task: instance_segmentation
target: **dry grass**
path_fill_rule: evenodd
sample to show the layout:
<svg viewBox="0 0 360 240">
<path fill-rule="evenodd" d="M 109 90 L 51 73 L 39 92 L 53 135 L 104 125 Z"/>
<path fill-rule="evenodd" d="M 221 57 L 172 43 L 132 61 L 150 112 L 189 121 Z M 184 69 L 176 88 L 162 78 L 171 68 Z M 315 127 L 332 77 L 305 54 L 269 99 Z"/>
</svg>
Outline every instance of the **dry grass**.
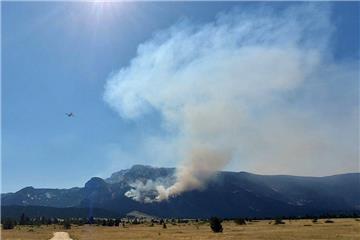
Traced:
<svg viewBox="0 0 360 240">
<path fill-rule="evenodd" d="M 50 239 L 53 235 L 53 232 L 60 231 L 62 231 L 62 226 L 58 226 L 54 225 L 52 226 L 38 226 L 40 227 L 34 226 L 16 226 L 14 229 L 10 230 L 2 230 L 1 235 L 1 239 L 22 240 L 46 240 Z"/>
<path fill-rule="evenodd" d="M 182 239 L 201 239 L 205 240 L 216 239 L 224 239 L 228 240 L 249 239 L 257 240 L 262 239 L 273 240 L 318 239 L 352 239 L 360 240 L 360 222 L 353 219 L 335 219 L 333 223 L 325 223 L 324 218 L 313 224 L 311 220 L 299 220 L 285 221 L 285 225 L 279 225 L 269 224 L 270 221 L 251 222 L 246 225 L 238 225 L 231 221 L 223 223 L 224 233 L 212 233 L 208 224 L 200 224 L 196 223 L 171 225 L 167 223 L 167 229 L 163 229 L 161 225 L 156 225 L 152 227 L 148 224 L 134 225 L 129 225 L 125 228 L 121 227 L 115 227 L 91 226 L 86 225 L 82 226 L 74 226 L 68 231 L 74 240 L 95 240 L 146 239 L 173 240 Z M 39 240 L 47 240 L 51 238 L 54 231 L 65 231 L 58 225 L 56 230 L 53 226 L 33 227 L 33 231 L 29 231 L 30 227 L 24 227 L 2 231 L 2 239 L 7 240 L 30 240 L 34 239 Z"/>
</svg>

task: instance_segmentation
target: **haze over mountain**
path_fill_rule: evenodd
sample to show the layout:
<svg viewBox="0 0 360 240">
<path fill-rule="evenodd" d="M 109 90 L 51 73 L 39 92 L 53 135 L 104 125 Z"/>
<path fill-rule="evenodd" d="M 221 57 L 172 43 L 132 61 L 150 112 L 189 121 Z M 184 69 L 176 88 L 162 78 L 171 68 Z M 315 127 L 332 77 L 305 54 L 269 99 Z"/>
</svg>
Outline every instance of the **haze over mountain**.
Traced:
<svg viewBox="0 0 360 240">
<path fill-rule="evenodd" d="M 105 209 L 99 214 L 106 215 L 106 211 L 119 215 L 124 215 L 132 211 L 138 211 L 155 216 L 166 217 L 208 217 L 214 215 L 225 217 L 266 217 L 313 214 L 334 213 L 344 212 L 348 213 L 360 211 L 360 173 L 353 173 L 322 177 L 304 177 L 280 175 L 260 175 L 244 172 L 218 172 L 208 183 L 205 187 L 199 190 L 188 191 L 164 201 L 147 203 L 125 196 L 128 191 L 134 188 L 134 184 L 141 183 L 145 186 L 148 182 L 159 181 L 171 183 L 175 180 L 174 175 L 176 168 L 161 168 L 139 165 L 134 165 L 132 168 L 116 172 L 106 179 L 94 177 L 87 182 L 84 187 L 67 189 L 36 189 L 32 187 L 26 187 L 14 193 L 6 193 L 1 195 L 2 206 L 3 210 L 13 205 L 24 206 L 38 206 L 63 208 L 71 207 L 91 209 Z"/>
</svg>

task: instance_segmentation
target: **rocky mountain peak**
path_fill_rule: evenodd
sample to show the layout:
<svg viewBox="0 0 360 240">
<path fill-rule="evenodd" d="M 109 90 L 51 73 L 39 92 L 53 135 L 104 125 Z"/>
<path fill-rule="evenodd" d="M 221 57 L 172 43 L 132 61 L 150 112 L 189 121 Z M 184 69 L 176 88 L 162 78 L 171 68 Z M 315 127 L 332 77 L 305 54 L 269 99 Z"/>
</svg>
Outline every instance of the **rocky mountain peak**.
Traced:
<svg viewBox="0 0 360 240">
<path fill-rule="evenodd" d="M 171 177 L 173 176 L 175 172 L 175 168 L 151 167 L 153 166 L 143 165 L 134 165 L 129 169 L 121 170 L 112 174 L 111 177 L 104 180 L 108 183 L 113 183 L 124 182 L 129 183 L 133 182 L 137 180 L 150 180 L 148 179 L 154 180 L 160 178 L 166 178 Z"/>
<path fill-rule="evenodd" d="M 104 180 L 104 179 L 98 177 L 94 177 L 92 178 L 88 181 L 85 184 L 85 188 L 88 189 L 100 189 L 105 188 L 107 187 L 107 183 Z"/>
</svg>

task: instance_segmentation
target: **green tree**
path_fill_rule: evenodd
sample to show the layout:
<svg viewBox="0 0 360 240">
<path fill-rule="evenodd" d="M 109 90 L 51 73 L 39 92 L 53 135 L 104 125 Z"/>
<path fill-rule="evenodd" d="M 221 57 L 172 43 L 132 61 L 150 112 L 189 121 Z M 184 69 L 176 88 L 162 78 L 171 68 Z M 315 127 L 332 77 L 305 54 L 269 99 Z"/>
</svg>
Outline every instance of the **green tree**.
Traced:
<svg viewBox="0 0 360 240">
<path fill-rule="evenodd" d="M 69 219 L 65 220 L 63 225 L 64 227 L 64 229 L 71 229 L 71 224 L 69 220 L 67 220 Z"/>
<path fill-rule="evenodd" d="M 107 226 L 114 226 L 114 220 L 113 219 L 109 219 L 107 223 Z"/>
<path fill-rule="evenodd" d="M 27 224 L 26 220 L 27 220 L 25 215 L 23 212 L 20 218 L 19 225 L 26 225 Z"/>
<path fill-rule="evenodd" d="M 246 223 L 245 219 L 241 218 L 237 218 L 239 219 L 235 219 L 234 222 L 239 225 L 246 225 Z"/>
<path fill-rule="evenodd" d="M 115 221 L 114 225 L 117 227 L 118 227 L 120 223 L 120 219 L 117 218 Z"/>
<path fill-rule="evenodd" d="M 281 218 L 277 218 L 276 220 L 275 218 L 275 223 L 274 224 L 276 225 L 281 224 L 285 224 L 285 222 L 283 222 Z"/>
<path fill-rule="evenodd" d="M 15 225 L 14 221 L 12 219 L 8 218 L 6 218 L 3 223 L 2 226 L 3 229 L 6 230 L 13 229 Z"/>
<path fill-rule="evenodd" d="M 54 224 L 58 224 L 59 222 L 57 218 L 54 218 L 53 221 Z"/>
<path fill-rule="evenodd" d="M 88 224 L 91 224 L 89 225 L 94 224 L 94 220 L 93 216 L 89 216 L 91 217 L 88 219 Z"/>
<path fill-rule="evenodd" d="M 107 221 L 104 219 L 102 222 L 102 226 L 106 226 L 107 225 Z"/>
<path fill-rule="evenodd" d="M 52 223 L 52 221 L 50 217 L 49 219 L 47 219 L 46 225 L 51 225 Z"/>
<path fill-rule="evenodd" d="M 221 222 L 222 222 L 219 218 L 215 217 L 211 217 L 210 220 L 210 226 L 212 230 L 212 231 L 216 233 L 223 232 L 223 228 Z"/>
</svg>

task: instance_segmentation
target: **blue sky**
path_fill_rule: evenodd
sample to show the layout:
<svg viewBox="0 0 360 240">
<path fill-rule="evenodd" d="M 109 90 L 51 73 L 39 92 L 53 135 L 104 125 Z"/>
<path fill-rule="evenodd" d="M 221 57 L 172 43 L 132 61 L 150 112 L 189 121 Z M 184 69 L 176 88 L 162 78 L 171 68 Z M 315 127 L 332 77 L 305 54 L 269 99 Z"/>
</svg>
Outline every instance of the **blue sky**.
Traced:
<svg viewBox="0 0 360 240">
<path fill-rule="evenodd" d="M 187 3 L 109 3 L 104 5 L 91 3 L 39 3 L 2 2 L 2 192 L 16 191 L 25 186 L 62 188 L 66 187 L 81 186 L 92 176 L 108 177 L 112 172 L 140 163 L 154 165 L 177 166 L 176 156 L 171 160 L 172 152 L 166 149 L 163 157 L 159 149 L 152 150 L 152 144 L 144 146 L 144 139 L 154 138 L 163 140 L 159 143 L 154 139 L 157 148 L 173 136 L 164 125 L 162 111 L 155 108 L 140 117 L 128 118 L 121 116 L 103 99 L 106 83 L 110 79 L 121 69 L 127 67 L 138 54 L 137 49 L 140 44 L 154 38 L 155 33 L 183 21 L 200 26 L 216 20 L 219 13 L 233 11 L 250 12 L 261 7 L 272 8 L 275 13 L 295 4 L 279 3 L 267 3 L 262 5 L 237 2 L 225 3 L 207 2 Z M 333 62 L 356 63 L 359 59 L 359 3 L 344 3 L 320 4 L 320 8 L 330 8 L 330 17 L 331 25 L 334 29 L 327 51 L 331 51 Z M 332 97 L 338 95 L 339 105 L 329 104 L 326 98 L 318 101 L 320 109 L 326 109 L 330 119 L 342 109 L 349 109 L 356 105 L 356 92 L 351 93 L 351 98 L 346 98 L 344 92 L 348 90 L 343 82 L 335 82 L 330 85 Z M 245 162 L 231 165 L 234 170 L 257 171 Z M 67 118 L 65 112 L 75 112 L 75 118 Z M 358 83 L 350 82 L 347 87 L 353 88 Z M 334 168 L 329 168 L 329 173 L 334 172 Z M 306 104 L 305 100 L 298 104 Z"/>
</svg>

